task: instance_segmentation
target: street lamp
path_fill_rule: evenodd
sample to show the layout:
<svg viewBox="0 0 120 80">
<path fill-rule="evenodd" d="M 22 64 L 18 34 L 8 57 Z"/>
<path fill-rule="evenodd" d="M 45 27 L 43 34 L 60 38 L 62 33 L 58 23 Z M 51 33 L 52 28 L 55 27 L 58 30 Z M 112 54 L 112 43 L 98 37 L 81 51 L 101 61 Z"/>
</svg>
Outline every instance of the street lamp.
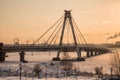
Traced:
<svg viewBox="0 0 120 80">
<path fill-rule="evenodd" d="M 110 69 L 111 75 L 111 80 L 113 76 L 113 74 L 112 76 L 113 70 L 112 66 Z"/>
<path fill-rule="evenodd" d="M 46 76 L 45 74 L 46 80 L 47 80 L 47 64 L 45 65 L 46 69 Z"/>
<path fill-rule="evenodd" d="M 20 75 L 20 80 L 21 80 L 21 76 L 23 75 L 21 75 L 22 67 L 22 63 L 21 61 L 19 65 Z"/>
<path fill-rule="evenodd" d="M 29 41 L 28 39 L 26 42 L 27 46 L 29 42 Z"/>
<path fill-rule="evenodd" d="M 13 41 L 13 42 L 15 45 L 19 45 L 19 38 L 15 38 Z"/>
</svg>

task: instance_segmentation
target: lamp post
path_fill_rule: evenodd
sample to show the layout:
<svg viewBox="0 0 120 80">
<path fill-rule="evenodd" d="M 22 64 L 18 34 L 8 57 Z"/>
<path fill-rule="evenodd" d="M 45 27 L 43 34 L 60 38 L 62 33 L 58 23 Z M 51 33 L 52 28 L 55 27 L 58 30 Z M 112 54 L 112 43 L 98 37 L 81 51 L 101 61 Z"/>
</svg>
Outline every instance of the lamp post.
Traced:
<svg viewBox="0 0 120 80">
<path fill-rule="evenodd" d="M 112 66 L 110 69 L 111 75 L 111 80 L 113 76 L 113 74 L 112 76 L 113 70 Z"/>
<path fill-rule="evenodd" d="M 26 42 L 27 46 L 29 42 L 29 41 L 28 39 Z"/>
<path fill-rule="evenodd" d="M 76 67 L 76 80 L 78 80 L 78 69 Z"/>
<path fill-rule="evenodd" d="M 19 65 L 20 75 L 20 80 L 21 80 L 22 74 L 21 76 L 22 67 L 22 63 L 21 61 Z"/>
<path fill-rule="evenodd" d="M 47 64 L 45 65 L 46 69 L 46 76 L 45 74 L 46 80 L 47 80 Z"/>
<path fill-rule="evenodd" d="M 19 45 L 19 38 L 15 38 L 13 41 L 14 45 Z"/>
</svg>

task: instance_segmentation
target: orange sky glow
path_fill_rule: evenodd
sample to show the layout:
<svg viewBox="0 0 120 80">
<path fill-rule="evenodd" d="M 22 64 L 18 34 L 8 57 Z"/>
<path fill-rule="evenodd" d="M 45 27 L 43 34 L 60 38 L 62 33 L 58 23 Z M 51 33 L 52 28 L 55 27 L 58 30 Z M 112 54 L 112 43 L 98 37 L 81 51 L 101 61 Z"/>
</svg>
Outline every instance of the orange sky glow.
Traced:
<svg viewBox="0 0 120 80">
<path fill-rule="evenodd" d="M 74 18 L 79 28 L 83 34 L 85 38 L 88 43 L 105 43 L 107 38 L 112 35 L 113 35 L 117 32 L 120 32 L 120 0 L 0 0 L 0 42 L 9 43 L 13 43 L 13 41 L 16 37 L 20 39 L 20 43 L 27 43 L 25 42 L 29 39 L 31 42 L 32 44 L 32 40 L 31 38 L 35 39 L 35 40 L 50 27 L 64 14 L 64 10 L 72 10 L 72 15 Z M 120 37 L 119 37 L 114 40 L 120 40 Z M 114 41 L 112 40 L 108 41 L 110 42 Z"/>
</svg>

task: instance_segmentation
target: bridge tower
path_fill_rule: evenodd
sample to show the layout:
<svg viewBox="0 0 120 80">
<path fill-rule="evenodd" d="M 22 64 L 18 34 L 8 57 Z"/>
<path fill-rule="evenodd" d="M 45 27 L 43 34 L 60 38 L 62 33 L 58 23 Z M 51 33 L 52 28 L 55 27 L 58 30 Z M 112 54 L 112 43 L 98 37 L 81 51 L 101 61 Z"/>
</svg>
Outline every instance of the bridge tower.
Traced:
<svg viewBox="0 0 120 80">
<path fill-rule="evenodd" d="M 77 54 L 77 60 L 81 60 L 79 61 L 83 60 L 84 61 L 83 57 L 82 59 L 81 56 L 81 52 L 79 48 L 77 46 L 77 42 L 76 38 L 75 31 L 72 20 L 71 11 L 72 10 L 67 11 L 66 9 L 65 11 L 64 18 L 62 30 L 60 37 L 60 38 L 59 46 L 62 46 L 64 33 L 66 25 L 66 21 L 68 20 L 72 31 L 72 35 L 74 42 L 75 47 Z M 59 61 L 60 59 L 59 55 L 60 57 L 60 52 L 62 51 L 58 51 L 57 56 L 58 57 L 53 58 L 53 61 Z"/>
</svg>

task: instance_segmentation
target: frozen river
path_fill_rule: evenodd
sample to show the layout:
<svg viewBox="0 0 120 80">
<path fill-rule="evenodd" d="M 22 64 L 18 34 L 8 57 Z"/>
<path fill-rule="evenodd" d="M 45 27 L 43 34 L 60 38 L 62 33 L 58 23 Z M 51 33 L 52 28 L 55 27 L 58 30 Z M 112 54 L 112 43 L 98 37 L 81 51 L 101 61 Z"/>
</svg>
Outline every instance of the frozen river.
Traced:
<svg viewBox="0 0 120 80">
<path fill-rule="evenodd" d="M 73 63 L 74 65 L 75 66 L 81 70 L 79 71 L 86 72 L 90 72 L 94 73 L 94 68 L 97 67 L 103 67 L 103 73 L 106 74 L 110 74 L 110 63 L 109 65 L 110 61 L 110 58 L 112 53 L 107 53 L 102 55 L 101 55 L 94 57 L 93 57 L 86 59 L 86 61 L 79 62 L 75 62 Z M 49 52 L 27 52 L 25 55 L 25 61 L 26 59 L 29 63 L 27 64 L 31 65 L 35 63 L 42 62 L 48 62 L 46 61 L 50 62 L 54 56 L 55 58 L 57 54 L 54 52 L 55 53 Z M 0 67 L 9 66 L 7 67 L 12 66 L 17 66 L 17 68 L 20 62 L 19 61 L 19 54 L 17 53 L 10 53 L 12 54 L 8 54 L 7 53 L 8 57 L 6 57 L 6 61 L 4 63 L 0 63 Z M 57 79 L 53 78 L 55 79 L 51 78 L 47 80 L 74 80 L 72 77 L 70 78 L 65 78 L 59 79 L 55 78 Z M 95 80 L 95 78 L 85 77 L 80 77 L 79 76 L 80 80 Z M 13 76 L 12 79 L 9 78 L 11 77 L 3 77 L 1 78 L 0 79 L 1 80 L 18 80 L 17 79 L 16 77 L 13 79 Z M 76 54 L 77 53 L 69 53 L 69 55 L 73 58 L 77 57 Z M 87 54 L 84 52 L 82 52 L 82 56 L 84 56 Z M 30 79 L 26 78 L 28 79 L 22 79 L 25 80 L 32 80 Z M 60 56 L 61 58 L 62 56 L 62 52 Z M 42 79 L 39 80 L 45 80 L 44 78 Z M 38 79 L 34 79 L 37 80 L 38 80 Z"/>
</svg>

